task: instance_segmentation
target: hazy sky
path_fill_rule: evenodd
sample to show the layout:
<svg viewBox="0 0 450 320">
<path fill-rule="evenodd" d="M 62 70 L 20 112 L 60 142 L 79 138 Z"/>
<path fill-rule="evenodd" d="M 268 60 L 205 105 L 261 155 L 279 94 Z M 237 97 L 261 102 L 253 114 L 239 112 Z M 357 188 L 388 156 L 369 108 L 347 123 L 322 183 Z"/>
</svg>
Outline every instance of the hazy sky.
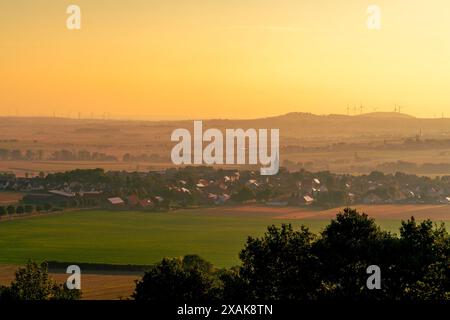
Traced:
<svg viewBox="0 0 450 320">
<path fill-rule="evenodd" d="M 194 0 L 74 0 L 70 1 L 40 0 L 0 1 L 0 114 L 39 115 L 78 115 L 99 117 L 106 112 L 112 117 L 137 118 L 243 118 L 267 116 L 294 111 L 320 113 L 345 113 L 362 103 L 366 111 L 392 111 L 395 104 L 403 106 L 406 113 L 428 117 L 450 115 L 450 2 L 446 0 Z M 66 27 L 66 9 L 69 4 L 79 4 L 82 15 L 82 30 L 69 31 Z M 366 27 L 367 7 L 376 3 L 382 10 L 382 28 L 379 32 Z"/>
</svg>

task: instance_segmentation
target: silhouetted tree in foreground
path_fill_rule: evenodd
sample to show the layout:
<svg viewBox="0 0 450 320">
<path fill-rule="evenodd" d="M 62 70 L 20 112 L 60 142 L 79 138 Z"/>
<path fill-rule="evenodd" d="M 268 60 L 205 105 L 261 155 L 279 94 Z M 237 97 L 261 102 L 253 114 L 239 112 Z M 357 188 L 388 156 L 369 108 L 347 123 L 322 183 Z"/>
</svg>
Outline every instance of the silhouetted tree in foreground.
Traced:
<svg viewBox="0 0 450 320">
<path fill-rule="evenodd" d="M 206 301 L 217 296 L 217 289 L 218 281 L 214 276 L 214 269 L 212 265 L 197 256 L 185 256 L 183 259 L 179 258 L 170 259 L 166 258 L 156 265 L 151 267 L 145 274 L 142 280 L 137 282 L 135 293 L 132 296 L 137 300 L 153 300 L 157 297 L 158 300 L 184 301 Z"/>
<path fill-rule="evenodd" d="M 240 255 L 242 265 L 228 269 L 217 269 L 207 262 L 196 256 L 189 256 L 182 259 L 165 259 L 151 268 L 137 284 L 133 297 L 138 300 L 174 300 L 181 301 L 230 300 L 328 300 L 332 299 L 359 300 L 450 300 L 450 237 L 444 225 L 435 225 L 429 220 L 419 223 L 413 218 L 401 224 L 399 236 L 381 230 L 370 217 L 348 208 L 340 212 L 337 216 L 319 235 L 315 235 L 303 226 L 297 231 L 290 225 L 270 226 L 262 238 L 249 237 Z M 378 265 L 381 270 L 381 288 L 370 290 L 366 283 L 369 276 L 366 269 L 372 265 Z"/>
<path fill-rule="evenodd" d="M 0 301 L 31 300 L 78 300 L 81 296 L 81 290 L 69 290 L 65 285 L 59 284 L 50 279 L 48 273 L 46 264 L 44 263 L 40 265 L 30 261 L 24 268 L 20 268 L 16 271 L 14 280 L 9 287 L 1 286 L 0 289 Z"/>
</svg>

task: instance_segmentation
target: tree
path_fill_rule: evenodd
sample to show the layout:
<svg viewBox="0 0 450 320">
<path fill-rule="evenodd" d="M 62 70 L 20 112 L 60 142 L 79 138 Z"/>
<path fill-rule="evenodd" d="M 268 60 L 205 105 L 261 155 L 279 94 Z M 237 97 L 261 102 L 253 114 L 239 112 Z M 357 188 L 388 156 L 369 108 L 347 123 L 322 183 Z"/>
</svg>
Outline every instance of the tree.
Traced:
<svg viewBox="0 0 450 320">
<path fill-rule="evenodd" d="M 254 192 L 253 194 L 252 190 L 245 186 L 242 186 L 237 192 L 232 195 L 232 199 L 235 201 L 239 202 L 243 202 L 254 199 L 255 197 Z"/>
<path fill-rule="evenodd" d="M 21 205 L 20 205 L 16 207 L 16 213 L 19 214 L 23 214 L 25 211 L 23 206 Z"/>
<path fill-rule="evenodd" d="M 44 210 L 46 211 L 50 211 L 52 209 L 52 205 L 49 203 L 45 203 L 44 206 Z"/>
<path fill-rule="evenodd" d="M 328 192 L 319 192 L 317 196 L 316 197 L 317 204 L 323 207 L 327 208 L 331 208 L 341 206 L 345 204 L 347 198 L 347 194 L 343 191 L 335 191 L 331 190 Z"/>
<path fill-rule="evenodd" d="M 380 230 L 373 219 L 350 208 L 347 208 L 337 214 L 336 218 L 326 227 L 313 247 L 313 251 L 320 261 L 320 275 L 327 290 L 321 292 L 324 298 L 341 299 L 356 298 L 361 299 L 382 297 L 379 291 L 366 290 L 366 268 L 371 265 L 379 265 L 383 270 L 387 270 L 388 265 L 383 262 L 391 258 L 391 249 L 395 240 L 391 235 Z"/>
<path fill-rule="evenodd" d="M 248 286 L 250 297 L 255 300 L 286 300 L 315 299 L 320 282 L 320 278 L 316 271 L 318 267 L 318 258 L 310 252 L 315 236 L 306 228 L 302 226 L 299 231 L 294 231 L 291 224 L 280 227 L 270 226 L 264 236 L 259 239 L 249 237 L 245 246 L 240 255 L 242 266 L 239 272 L 240 276 Z"/>
<path fill-rule="evenodd" d="M 17 212 L 16 211 L 16 210 L 14 206 L 10 205 L 6 207 L 6 209 L 9 215 L 11 215 Z"/>
<path fill-rule="evenodd" d="M 187 256 L 183 258 L 174 258 L 172 259 L 166 258 L 146 271 L 142 279 L 137 282 L 135 292 L 132 294 L 134 299 L 142 301 L 169 301 L 173 302 L 188 301 L 206 301 L 215 299 L 219 285 L 213 275 L 213 269 L 211 264 L 196 256 Z"/>
<path fill-rule="evenodd" d="M 33 212 L 33 206 L 31 205 L 25 205 L 24 210 L 25 208 L 25 212 L 29 214 Z"/>
<path fill-rule="evenodd" d="M 7 213 L 6 208 L 4 206 L 0 206 L 0 216 L 6 215 Z"/>
<path fill-rule="evenodd" d="M 428 220 L 417 223 L 415 219 L 411 219 L 401 224 L 398 249 L 401 254 L 396 257 L 395 263 L 398 267 L 398 271 L 396 275 L 391 281 L 395 281 L 399 290 L 399 294 L 403 299 L 414 300 L 437 300 L 450 299 L 450 236 L 447 231 L 444 224 L 437 225 L 433 225 L 432 221 Z"/>
<path fill-rule="evenodd" d="M 15 278 L 9 287 L 0 287 L 0 301 L 11 300 L 76 300 L 80 298 L 81 294 L 80 290 L 70 290 L 66 287 L 55 282 L 49 278 L 47 267 L 45 263 L 39 265 L 35 262 L 29 261 L 25 267 L 17 270 L 15 274 Z"/>
<path fill-rule="evenodd" d="M 220 299 L 224 301 L 248 301 L 252 297 L 250 287 L 248 282 L 241 276 L 240 271 L 240 267 L 236 266 L 229 269 L 223 269 L 218 271 L 218 277 L 222 284 L 220 294 Z"/>
</svg>

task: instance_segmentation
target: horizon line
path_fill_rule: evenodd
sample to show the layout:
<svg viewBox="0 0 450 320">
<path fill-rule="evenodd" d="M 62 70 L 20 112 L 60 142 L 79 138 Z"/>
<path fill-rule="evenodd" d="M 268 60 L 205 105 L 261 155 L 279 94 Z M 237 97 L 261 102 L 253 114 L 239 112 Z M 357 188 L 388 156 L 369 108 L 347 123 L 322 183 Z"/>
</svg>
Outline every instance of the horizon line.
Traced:
<svg viewBox="0 0 450 320">
<path fill-rule="evenodd" d="M 117 121 L 133 121 L 166 122 L 186 121 L 203 120 L 207 121 L 220 120 L 242 121 L 255 120 L 259 120 L 271 118 L 276 118 L 294 114 L 303 115 L 308 115 L 320 117 L 338 116 L 343 117 L 354 117 L 389 114 L 393 115 L 404 116 L 419 119 L 427 120 L 450 119 L 444 116 L 438 117 L 422 117 L 402 112 L 388 111 L 378 111 L 356 114 L 334 113 L 325 113 L 321 114 L 317 113 L 297 111 L 266 116 L 254 117 L 233 118 L 225 117 L 224 118 L 210 117 L 182 118 L 171 118 L 160 117 L 156 118 L 151 116 L 141 115 L 124 116 L 105 113 L 99 116 L 92 116 L 83 117 L 81 112 L 79 116 L 61 115 L 35 115 L 31 114 L 17 115 L 0 114 L 0 118 L 31 118 L 54 119 L 79 120 Z"/>
</svg>

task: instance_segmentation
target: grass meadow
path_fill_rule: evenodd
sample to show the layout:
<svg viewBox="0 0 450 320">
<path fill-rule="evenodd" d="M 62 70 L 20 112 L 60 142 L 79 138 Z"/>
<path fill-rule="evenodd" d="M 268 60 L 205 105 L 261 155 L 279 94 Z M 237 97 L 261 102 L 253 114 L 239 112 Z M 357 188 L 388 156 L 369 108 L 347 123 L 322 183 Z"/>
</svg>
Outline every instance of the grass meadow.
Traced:
<svg viewBox="0 0 450 320">
<path fill-rule="evenodd" d="M 282 208 L 246 207 L 229 208 L 193 209 L 160 213 L 104 211 L 76 211 L 0 222 L 0 264 L 20 265 L 31 259 L 40 262 L 45 260 L 50 261 L 122 264 L 151 264 L 165 257 L 174 257 L 189 254 L 197 254 L 210 261 L 218 267 L 227 267 L 239 264 L 238 253 L 243 247 L 248 236 L 259 236 L 263 234 L 267 226 L 273 224 L 291 223 L 295 226 L 306 225 L 314 232 L 319 232 L 333 217 L 338 210 L 316 211 Z M 392 214 L 392 218 L 386 215 L 376 221 L 383 229 L 397 233 L 401 220 L 398 215 Z M 443 207 L 436 208 L 436 212 L 441 212 Z M 400 205 L 396 211 L 402 210 Z M 426 211 L 434 211 L 430 207 Z"/>
</svg>

